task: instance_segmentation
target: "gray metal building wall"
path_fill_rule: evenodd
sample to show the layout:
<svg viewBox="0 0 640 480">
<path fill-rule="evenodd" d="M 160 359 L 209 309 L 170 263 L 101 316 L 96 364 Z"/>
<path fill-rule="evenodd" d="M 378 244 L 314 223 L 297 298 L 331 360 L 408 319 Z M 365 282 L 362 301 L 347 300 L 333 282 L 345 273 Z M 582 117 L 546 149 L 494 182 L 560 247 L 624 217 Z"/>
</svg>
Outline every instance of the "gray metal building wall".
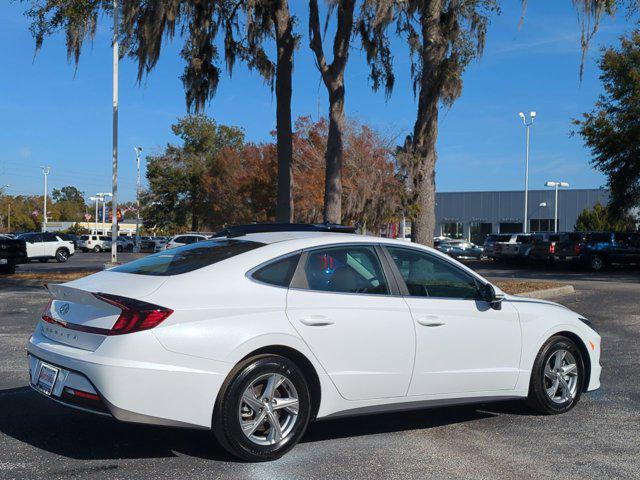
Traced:
<svg viewBox="0 0 640 480">
<path fill-rule="evenodd" d="M 443 223 L 459 222 L 463 224 L 464 238 L 469 238 L 469 229 L 472 222 L 492 223 L 492 233 L 500 233 L 499 227 L 502 222 L 522 223 L 524 212 L 524 191 L 488 191 L 486 192 L 436 192 L 436 235 L 441 234 Z M 560 231 L 573 231 L 578 215 L 586 208 L 592 208 L 598 201 L 605 206 L 609 200 L 609 191 L 605 189 L 560 189 L 558 196 L 558 215 Z M 544 190 L 529 190 L 529 196 L 528 219 L 549 219 L 553 222 L 555 195 L 554 189 L 549 188 Z M 547 207 L 539 207 L 541 202 L 546 202 Z"/>
</svg>

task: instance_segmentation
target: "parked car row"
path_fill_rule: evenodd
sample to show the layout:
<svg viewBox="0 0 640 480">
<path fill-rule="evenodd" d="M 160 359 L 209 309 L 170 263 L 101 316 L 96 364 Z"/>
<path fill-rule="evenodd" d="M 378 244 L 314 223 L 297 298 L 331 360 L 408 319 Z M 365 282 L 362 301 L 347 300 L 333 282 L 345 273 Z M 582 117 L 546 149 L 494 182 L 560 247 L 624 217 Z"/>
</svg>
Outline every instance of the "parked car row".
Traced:
<svg viewBox="0 0 640 480">
<path fill-rule="evenodd" d="M 484 245 L 484 252 L 490 258 L 497 261 L 524 261 L 554 263 L 559 262 L 573 262 L 587 267 L 594 271 L 599 271 L 611 265 L 640 265 L 640 233 L 608 232 L 562 232 L 558 233 L 508 234 L 488 235 Z"/>
</svg>

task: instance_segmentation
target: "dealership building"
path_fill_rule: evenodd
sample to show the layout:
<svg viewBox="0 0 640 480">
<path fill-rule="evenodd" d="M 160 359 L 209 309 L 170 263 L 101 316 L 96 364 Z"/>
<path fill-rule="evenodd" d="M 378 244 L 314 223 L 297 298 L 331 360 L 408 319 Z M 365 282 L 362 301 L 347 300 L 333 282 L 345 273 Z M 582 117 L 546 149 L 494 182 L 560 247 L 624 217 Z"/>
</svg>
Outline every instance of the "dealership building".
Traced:
<svg viewBox="0 0 640 480">
<path fill-rule="evenodd" d="M 492 233 L 518 233 L 523 231 L 524 203 L 524 191 L 481 191 L 477 192 L 437 192 L 436 197 L 436 234 L 454 238 L 464 238 L 476 243 L 483 243 L 486 236 Z M 558 231 L 573 231 L 578 215 L 585 209 L 591 209 L 596 203 L 607 204 L 609 200 L 609 191 L 605 189 L 559 189 L 558 194 Z M 530 190 L 528 201 L 528 220 L 530 232 L 548 232 L 554 230 L 555 190 L 551 188 L 543 190 Z"/>
</svg>

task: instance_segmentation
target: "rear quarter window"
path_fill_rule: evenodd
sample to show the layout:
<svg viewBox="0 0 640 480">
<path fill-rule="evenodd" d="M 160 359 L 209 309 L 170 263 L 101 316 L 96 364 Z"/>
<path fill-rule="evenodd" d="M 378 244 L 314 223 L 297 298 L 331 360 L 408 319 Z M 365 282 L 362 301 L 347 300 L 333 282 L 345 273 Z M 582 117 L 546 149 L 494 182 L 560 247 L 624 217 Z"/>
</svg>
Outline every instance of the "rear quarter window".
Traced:
<svg viewBox="0 0 640 480">
<path fill-rule="evenodd" d="M 263 243 L 229 239 L 231 240 L 204 241 L 168 250 L 142 258 L 115 268 L 110 271 L 133 274 L 157 276 L 171 276 L 190 272 L 219 262 L 263 246 Z"/>
<path fill-rule="evenodd" d="M 288 287 L 294 274 L 296 268 L 301 254 L 297 254 L 289 255 L 286 257 L 275 260 L 257 269 L 250 275 L 254 280 L 272 285 L 283 287 Z"/>
</svg>

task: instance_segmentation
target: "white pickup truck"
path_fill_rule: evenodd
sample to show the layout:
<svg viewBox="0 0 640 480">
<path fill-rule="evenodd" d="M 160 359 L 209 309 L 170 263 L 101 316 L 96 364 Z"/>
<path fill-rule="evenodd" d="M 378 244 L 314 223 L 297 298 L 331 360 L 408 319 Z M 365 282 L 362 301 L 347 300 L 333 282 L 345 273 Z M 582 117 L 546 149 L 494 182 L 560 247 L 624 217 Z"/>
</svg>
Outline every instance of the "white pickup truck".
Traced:
<svg viewBox="0 0 640 480">
<path fill-rule="evenodd" d="M 55 234 L 50 232 L 23 233 L 18 237 L 26 241 L 27 261 L 36 260 L 42 262 L 46 262 L 51 259 L 55 259 L 59 263 L 65 263 L 75 252 L 74 243 L 70 241 L 63 240 Z"/>
</svg>

